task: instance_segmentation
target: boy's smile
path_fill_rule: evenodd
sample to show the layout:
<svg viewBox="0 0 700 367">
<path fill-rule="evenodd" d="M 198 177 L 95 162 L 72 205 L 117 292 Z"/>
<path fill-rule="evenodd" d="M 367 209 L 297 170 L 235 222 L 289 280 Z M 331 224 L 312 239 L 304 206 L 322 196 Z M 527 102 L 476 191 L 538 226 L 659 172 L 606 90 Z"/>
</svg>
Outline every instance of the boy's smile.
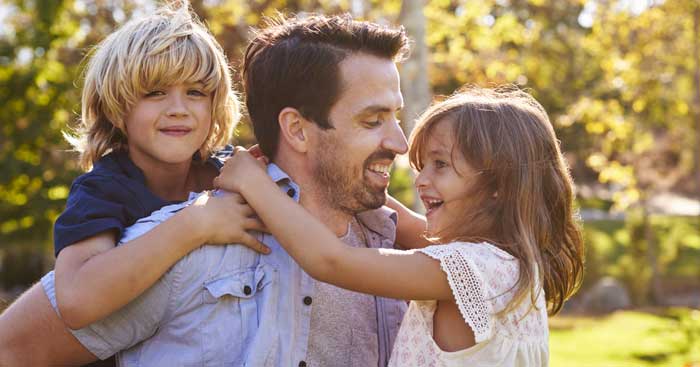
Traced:
<svg viewBox="0 0 700 367">
<path fill-rule="evenodd" d="M 129 143 L 129 155 L 136 165 L 145 171 L 163 164 L 176 164 L 189 163 L 193 154 L 202 147 L 209 133 L 212 123 L 212 98 L 199 83 L 180 83 L 171 86 L 156 88 L 146 93 L 133 107 L 125 120 L 125 125 Z"/>
</svg>

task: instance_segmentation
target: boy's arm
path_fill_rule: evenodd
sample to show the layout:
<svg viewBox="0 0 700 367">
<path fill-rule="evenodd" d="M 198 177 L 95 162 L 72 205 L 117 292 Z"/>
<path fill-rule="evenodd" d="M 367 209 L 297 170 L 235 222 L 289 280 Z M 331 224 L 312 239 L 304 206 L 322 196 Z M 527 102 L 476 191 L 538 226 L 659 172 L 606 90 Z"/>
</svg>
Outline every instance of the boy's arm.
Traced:
<svg viewBox="0 0 700 367">
<path fill-rule="evenodd" d="M 183 216 L 178 213 L 142 236 L 120 246 L 114 247 L 117 240 L 113 232 L 105 232 L 74 244 L 62 250 L 57 259 L 55 267 L 57 306 L 66 325 L 72 329 L 79 329 L 105 317 L 135 298 L 154 283 L 180 258 L 184 256 L 192 249 L 204 242 L 196 230 L 190 229 L 191 223 L 186 212 L 182 211 Z"/>
<path fill-rule="evenodd" d="M 393 197 L 389 196 L 386 205 L 397 212 L 398 216 L 396 239 L 396 247 L 403 249 L 409 249 L 422 248 L 432 244 L 425 238 L 424 234 L 426 227 L 426 221 L 425 217 L 409 209 Z"/>
<path fill-rule="evenodd" d="M 214 198 L 204 194 L 195 203 L 180 211 L 145 234 L 116 248 L 116 239 L 113 233 L 105 232 L 74 244 L 62 250 L 56 261 L 56 295 L 58 308 L 66 325 L 72 329 L 79 329 L 105 317 L 133 300 L 156 282 L 168 269 L 189 252 L 205 243 L 240 243 L 260 252 L 267 253 L 266 247 L 251 235 L 242 230 L 241 226 L 249 229 L 262 228 L 258 220 L 247 217 L 248 213 L 242 209 L 242 199 L 236 195 L 227 195 Z"/>
</svg>

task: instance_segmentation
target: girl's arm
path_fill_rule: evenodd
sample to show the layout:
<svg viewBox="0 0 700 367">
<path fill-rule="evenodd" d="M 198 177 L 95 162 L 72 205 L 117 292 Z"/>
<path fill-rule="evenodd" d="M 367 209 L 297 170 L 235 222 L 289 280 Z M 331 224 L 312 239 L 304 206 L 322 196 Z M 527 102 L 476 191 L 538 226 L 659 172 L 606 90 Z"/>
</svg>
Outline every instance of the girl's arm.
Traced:
<svg viewBox="0 0 700 367">
<path fill-rule="evenodd" d="M 426 227 L 426 221 L 425 217 L 413 211 L 391 196 L 388 195 L 387 206 L 396 211 L 398 215 L 397 231 L 396 236 L 396 245 L 403 249 L 411 249 L 422 248 L 430 245 L 430 241 L 425 238 L 424 234 Z"/>
<path fill-rule="evenodd" d="M 220 175 L 214 182 L 215 186 L 240 192 L 254 209 L 270 231 L 305 271 L 318 280 L 359 292 L 400 299 L 411 299 L 452 300 L 453 296 L 446 277 L 442 271 L 438 261 L 419 253 L 388 249 L 358 248 L 347 246 L 318 220 L 290 198 L 283 194 L 249 154 L 244 151 L 238 151 L 226 164 Z M 247 172 L 243 180 L 238 172 Z M 229 181 L 235 174 L 239 178 Z"/>
<path fill-rule="evenodd" d="M 218 197 L 203 195 L 194 203 L 143 235 L 116 248 L 117 238 L 113 232 L 104 232 L 71 245 L 62 250 L 57 259 L 55 269 L 57 305 L 64 321 L 70 329 L 79 329 L 105 317 L 130 302 L 152 285 L 177 261 L 191 251 L 206 243 L 239 243 L 265 254 L 270 251 L 245 230 L 264 228 L 259 220 L 248 217 L 253 213 L 239 195 L 231 194 Z"/>
</svg>

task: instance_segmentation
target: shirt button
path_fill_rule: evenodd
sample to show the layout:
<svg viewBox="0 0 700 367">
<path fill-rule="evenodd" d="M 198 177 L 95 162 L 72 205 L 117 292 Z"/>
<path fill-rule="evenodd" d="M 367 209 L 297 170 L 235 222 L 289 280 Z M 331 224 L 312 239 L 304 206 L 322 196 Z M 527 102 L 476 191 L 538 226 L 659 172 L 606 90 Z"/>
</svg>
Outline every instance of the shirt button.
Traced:
<svg viewBox="0 0 700 367">
<path fill-rule="evenodd" d="M 294 197 L 295 191 L 293 188 L 291 188 L 287 190 L 287 195 L 292 198 Z"/>
<path fill-rule="evenodd" d="M 252 290 L 250 286 L 246 285 L 245 287 L 244 285 L 243 291 L 245 295 L 250 295 L 252 292 Z"/>
<path fill-rule="evenodd" d="M 304 296 L 303 303 L 308 306 L 312 304 L 312 298 L 310 296 L 306 296 L 305 298 Z"/>
<path fill-rule="evenodd" d="M 306 367 L 307 365 L 307 363 L 306 362 L 302 360 L 302 361 L 299 362 L 298 366 L 301 367 Z"/>
</svg>

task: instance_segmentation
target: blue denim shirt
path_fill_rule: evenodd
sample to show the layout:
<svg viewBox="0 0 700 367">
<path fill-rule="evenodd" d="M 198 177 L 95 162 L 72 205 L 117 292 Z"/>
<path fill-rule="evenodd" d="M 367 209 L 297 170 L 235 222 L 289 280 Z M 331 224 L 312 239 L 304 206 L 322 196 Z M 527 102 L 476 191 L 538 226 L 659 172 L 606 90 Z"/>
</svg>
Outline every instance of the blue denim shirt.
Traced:
<svg viewBox="0 0 700 367">
<path fill-rule="evenodd" d="M 243 246 L 235 245 L 217 246 L 205 245 L 182 258 L 159 281 L 131 303 L 108 317 L 85 328 L 71 331 L 85 347 L 101 359 L 117 354 L 118 365 L 124 366 L 295 366 L 305 359 L 308 343 L 311 307 L 304 299 L 313 296 L 314 280 L 299 267 L 271 235 L 260 234 L 259 239 L 272 249 L 271 255 L 261 255 Z M 378 325 L 380 345 L 380 366 L 386 365 L 400 321 L 405 311 L 405 302 L 377 297 Z M 389 214 L 368 212 L 362 221 L 374 247 L 391 247 L 394 237 L 388 232 L 395 231 L 395 217 Z M 127 228 L 120 242 L 125 243 L 145 233 L 189 204 L 196 196 L 192 196 L 188 202 L 164 207 Z M 272 163 L 268 168 L 268 173 L 288 195 L 299 201 L 299 187 L 278 167 Z M 55 308 L 55 295 L 52 272 L 41 279 L 47 294 Z"/>
</svg>

